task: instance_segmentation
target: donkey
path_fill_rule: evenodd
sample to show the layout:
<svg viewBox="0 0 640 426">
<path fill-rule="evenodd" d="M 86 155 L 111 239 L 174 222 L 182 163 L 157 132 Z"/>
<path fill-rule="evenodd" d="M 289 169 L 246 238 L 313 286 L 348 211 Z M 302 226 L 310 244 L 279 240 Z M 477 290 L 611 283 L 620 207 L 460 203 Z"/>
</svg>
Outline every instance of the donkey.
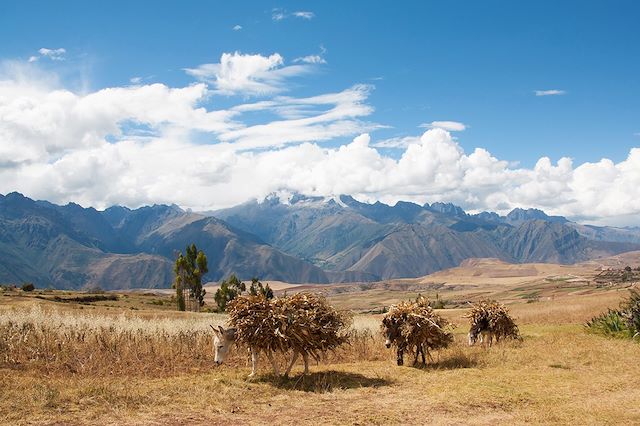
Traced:
<svg viewBox="0 0 640 426">
<path fill-rule="evenodd" d="M 397 365 L 400 366 L 404 364 L 404 352 L 411 349 L 406 339 L 402 334 L 400 330 L 400 325 L 398 321 L 392 320 L 384 322 L 385 346 L 389 349 L 394 343 L 397 348 Z M 416 349 L 414 365 L 418 363 L 418 356 L 421 355 L 422 364 L 426 364 L 426 359 L 425 355 L 428 355 L 428 349 L 425 343 L 420 343 L 415 345 Z"/>
<path fill-rule="evenodd" d="M 215 357 L 214 359 L 217 365 L 223 364 L 229 353 L 230 348 L 235 342 L 236 328 L 229 328 L 225 329 L 219 325 L 217 329 L 211 325 L 214 333 L 214 341 L 213 339 Z M 264 348 L 260 348 L 255 345 L 250 345 L 249 350 L 252 362 L 252 370 L 249 378 L 255 377 L 257 373 L 257 367 L 260 351 L 264 352 L 269 360 L 276 376 L 280 376 L 280 370 L 278 365 L 271 350 Z M 283 376 L 287 377 L 301 353 L 304 363 L 304 375 L 309 374 L 308 363 L 310 355 L 306 352 L 293 351 L 292 358 Z"/>
<path fill-rule="evenodd" d="M 494 336 L 497 344 L 500 338 L 500 337 L 491 326 L 489 319 L 485 317 L 480 319 L 479 321 L 471 325 L 471 327 L 469 330 L 469 346 L 473 346 L 479 341 L 481 345 L 487 344 L 490 348 L 493 343 Z"/>
</svg>

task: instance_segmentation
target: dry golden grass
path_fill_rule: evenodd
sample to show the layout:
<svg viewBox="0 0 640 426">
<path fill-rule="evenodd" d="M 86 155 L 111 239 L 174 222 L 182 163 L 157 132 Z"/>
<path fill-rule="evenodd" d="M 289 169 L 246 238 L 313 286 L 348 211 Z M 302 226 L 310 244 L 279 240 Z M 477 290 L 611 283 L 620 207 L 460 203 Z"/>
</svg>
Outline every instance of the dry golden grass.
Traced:
<svg viewBox="0 0 640 426">
<path fill-rule="evenodd" d="M 464 308 L 437 311 L 458 325 L 455 342 L 450 348 L 436 353 L 434 362 L 425 368 L 396 367 L 394 351 L 384 348 L 379 331 L 381 315 L 361 315 L 354 317 L 352 343 L 331 353 L 304 378 L 298 365 L 291 379 L 274 378 L 263 358 L 260 377 L 253 382 L 246 379 L 250 369 L 246 352 L 236 350 L 227 366 L 214 366 L 208 325 L 221 323 L 225 317 L 209 314 L 178 314 L 170 312 L 87 309 L 38 301 L 1 306 L 0 318 L 0 424 L 378 424 L 577 424 L 640 424 L 640 373 L 637 368 L 640 345 L 630 341 L 609 339 L 585 333 L 581 322 L 608 307 L 615 307 L 625 292 L 612 291 L 594 295 L 575 294 L 533 303 L 509 303 L 509 308 L 520 327 L 524 340 L 504 343 L 489 349 L 465 346 L 466 322 Z"/>
</svg>

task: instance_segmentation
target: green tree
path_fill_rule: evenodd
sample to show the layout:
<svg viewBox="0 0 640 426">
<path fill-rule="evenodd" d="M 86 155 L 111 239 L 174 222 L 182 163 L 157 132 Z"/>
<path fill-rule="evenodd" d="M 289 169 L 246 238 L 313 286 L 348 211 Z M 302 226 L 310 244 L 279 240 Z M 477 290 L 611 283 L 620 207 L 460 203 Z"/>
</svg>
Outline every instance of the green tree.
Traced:
<svg viewBox="0 0 640 426">
<path fill-rule="evenodd" d="M 241 281 L 237 278 L 235 274 L 233 274 L 227 279 L 222 281 L 220 288 L 215 292 L 214 299 L 217 305 L 218 311 L 222 312 L 226 310 L 227 303 L 234 299 L 243 292 L 246 291 L 246 285 Z"/>
<path fill-rule="evenodd" d="M 174 286 L 176 290 L 176 295 L 178 310 L 183 311 L 185 310 L 184 290 L 188 290 L 190 297 L 196 300 L 196 310 L 204 305 L 204 298 L 206 291 L 202 285 L 202 278 L 208 271 L 207 258 L 203 251 L 198 251 L 196 245 L 192 244 L 191 246 L 187 246 L 185 256 L 181 252 L 176 260 L 174 271 L 176 275 Z"/>
<path fill-rule="evenodd" d="M 272 299 L 274 296 L 273 292 L 268 283 L 264 285 L 260 282 L 258 278 L 254 277 L 249 288 L 249 293 L 252 295 L 260 295 L 264 296 L 268 299 Z"/>
</svg>

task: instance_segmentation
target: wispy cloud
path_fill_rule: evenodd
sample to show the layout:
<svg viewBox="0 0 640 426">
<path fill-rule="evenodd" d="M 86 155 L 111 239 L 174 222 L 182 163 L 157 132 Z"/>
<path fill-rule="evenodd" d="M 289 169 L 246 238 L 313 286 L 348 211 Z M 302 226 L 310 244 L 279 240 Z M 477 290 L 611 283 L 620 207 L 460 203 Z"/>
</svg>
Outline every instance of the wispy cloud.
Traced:
<svg viewBox="0 0 640 426">
<path fill-rule="evenodd" d="M 45 48 L 40 48 L 38 51 L 39 55 L 30 56 L 28 60 L 30 62 L 35 62 L 42 58 L 47 58 L 54 61 L 61 61 L 65 59 L 66 49 L 62 48 L 53 49 Z"/>
<path fill-rule="evenodd" d="M 298 63 L 303 62 L 301 63 L 316 64 L 326 64 L 326 60 L 321 56 L 319 55 L 309 55 L 302 57 L 297 58 L 292 62 Z"/>
<path fill-rule="evenodd" d="M 420 136 L 405 136 L 403 137 L 395 137 L 381 140 L 371 144 L 371 146 L 378 148 L 386 148 L 403 149 L 407 147 L 412 144 L 420 143 Z"/>
<path fill-rule="evenodd" d="M 554 89 L 550 89 L 548 90 L 535 90 L 534 92 L 535 96 L 554 96 L 565 95 L 567 91 L 563 90 Z"/>
<path fill-rule="evenodd" d="M 269 101 L 235 106 L 232 110 L 244 112 L 267 111 L 274 112 L 285 119 L 240 128 L 221 133 L 219 137 L 222 142 L 230 142 L 238 149 L 252 149 L 281 146 L 294 143 L 329 140 L 335 138 L 361 132 L 371 131 L 383 127 L 378 124 L 361 121 L 359 118 L 369 116 L 374 110 L 366 102 L 373 87 L 368 85 L 357 85 L 343 91 L 304 98 L 280 96 Z"/>
<path fill-rule="evenodd" d="M 295 11 L 297 12 L 293 12 L 293 16 L 304 19 L 309 20 L 313 19 L 315 16 L 316 15 L 312 12 L 308 11 Z"/>
<path fill-rule="evenodd" d="M 468 127 L 464 123 L 453 121 L 432 121 L 434 122 L 420 124 L 419 127 L 422 128 L 430 128 L 432 129 L 437 128 L 442 129 L 448 131 L 463 131 Z"/>
<path fill-rule="evenodd" d="M 227 95 L 243 95 L 256 96 L 276 93 L 286 91 L 285 80 L 310 72 L 311 64 L 285 66 L 283 57 L 277 53 L 267 56 L 237 53 L 223 53 L 219 63 L 203 64 L 195 68 L 184 69 L 187 73 L 214 86 L 216 93 Z"/>
<path fill-rule="evenodd" d="M 242 26 L 238 24 L 239 25 L 235 25 L 232 29 L 235 31 L 238 31 L 243 29 L 243 27 Z"/>
<path fill-rule="evenodd" d="M 291 17 L 298 18 L 306 20 L 310 20 L 315 17 L 315 13 L 308 11 L 295 11 L 291 13 L 287 12 L 284 8 L 274 8 L 271 12 L 271 16 L 272 20 L 277 22 Z"/>
<path fill-rule="evenodd" d="M 284 10 L 284 9 L 279 8 L 276 8 L 272 9 L 272 20 L 275 21 L 280 21 L 286 18 L 286 14 Z"/>
</svg>

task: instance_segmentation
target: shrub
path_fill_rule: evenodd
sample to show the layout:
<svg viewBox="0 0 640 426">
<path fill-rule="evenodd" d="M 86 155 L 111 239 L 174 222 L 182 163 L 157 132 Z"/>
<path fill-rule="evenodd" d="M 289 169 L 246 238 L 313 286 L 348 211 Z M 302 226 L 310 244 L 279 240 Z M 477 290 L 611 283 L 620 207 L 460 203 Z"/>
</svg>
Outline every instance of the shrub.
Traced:
<svg viewBox="0 0 640 426">
<path fill-rule="evenodd" d="M 34 284 L 30 283 L 24 283 L 21 288 L 23 290 L 21 291 L 29 292 L 33 291 L 35 288 Z"/>
<path fill-rule="evenodd" d="M 630 331 L 621 312 L 622 311 L 609 309 L 608 311 L 593 318 L 585 324 L 590 332 L 613 337 L 621 337 L 626 338 L 631 336 Z"/>
<path fill-rule="evenodd" d="M 634 332 L 634 335 L 638 335 L 640 332 L 640 292 L 634 289 L 630 289 L 630 296 L 626 301 L 622 302 L 621 306 L 624 318 L 628 328 Z"/>
<path fill-rule="evenodd" d="M 640 292 L 634 289 L 630 289 L 630 295 L 628 299 L 622 301 L 618 310 L 609 309 L 608 311 L 593 318 L 585 324 L 586 328 L 591 332 L 613 337 L 632 338 L 640 335 Z"/>
</svg>

